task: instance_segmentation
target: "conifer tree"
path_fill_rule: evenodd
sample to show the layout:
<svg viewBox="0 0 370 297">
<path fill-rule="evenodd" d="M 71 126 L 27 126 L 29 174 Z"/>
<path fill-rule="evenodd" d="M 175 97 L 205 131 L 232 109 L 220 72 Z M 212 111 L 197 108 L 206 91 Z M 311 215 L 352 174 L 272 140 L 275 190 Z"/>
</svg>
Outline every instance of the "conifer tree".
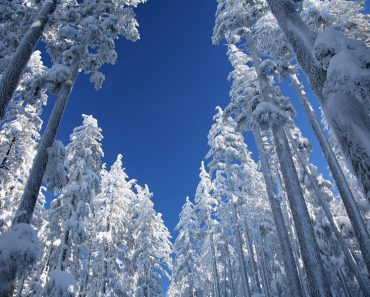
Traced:
<svg viewBox="0 0 370 297">
<path fill-rule="evenodd" d="M 175 260 L 173 266 L 173 272 L 171 278 L 171 285 L 169 289 L 169 296 L 174 297 L 192 297 L 197 296 L 196 290 L 194 285 L 195 283 L 195 262 L 197 254 L 195 246 L 195 234 L 197 228 L 196 224 L 196 220 L 193 203 L 190 200 L 188 196 L 182 209 L 176 229 L 179 233 L 174 244 L 174 249 Z"/>
<path fill-rule="evenodd" d="M 53 219 L 60 228 L 51 231 L 58 240 L 59 246 L 53 251 L 51 268 L 49 274 L 49 280 L 45 290 L 45 294 L 51 296 L 57 296 L 59 290 L 58 275 L 68 273 L 77 281 L 80 281 L 80 275 L 82 270 L 83 254 L 83 245 L 87 238 L 86 222 L 90 212 L 95 196 L 100 190 L 100 174 L 101 160 L 103 153 L 101 145 L 102 135 L 96 119 L 91 116 L 83 115 L 83 122 L 82 126 L 76 127 L 70 137 L 71 141 L 66 150 L 67 154 L 66 165 L 68 172 L 68 182 L 58 198 L 58 208 L 54 210 Z"/>
</svg>

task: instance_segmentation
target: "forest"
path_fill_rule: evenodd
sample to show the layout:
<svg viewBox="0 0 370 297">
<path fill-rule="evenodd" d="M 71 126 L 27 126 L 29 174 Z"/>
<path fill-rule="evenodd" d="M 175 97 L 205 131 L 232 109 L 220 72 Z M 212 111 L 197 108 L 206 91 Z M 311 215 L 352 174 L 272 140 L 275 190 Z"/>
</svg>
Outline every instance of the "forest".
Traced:
<svg viewBox="0 0 370 297">
<path fill-rule="evenodd" d="M 0 0 L 0 297 L 239 297 L 370 297 L 370 15 L 365 12 L 365 0 L 213 0 L 217 4 L 211 41 L 214 46 L 223 46 L 232 72 L 224 74 L 230 82 L 228 105 L 216 106 L 212 124 L 209 128 L 207 153 L 202 158 L 194 198 L 175 197 L 183 205 L 173 237 L 162 215 L 156 208 L 149 185 L 130 177 L 124 166 L 126 159 L 119 153 L 112 165 L 104 163 L 103 132 L 95 116 L 82 114 L 81 124 L 70 131 L 69 144 L 56 139 L 78 76 L 87 76 L 96 91 L 105 85 L 104 65 L 115 65 L 118 58 L 117 42 L 123 39 L 140 43 L 138 16 L 134 13 L 140 5 L 145 10 L 146 0 Z M 287 87 L 296 94 L 319 145 L 314 147 L 298 125 L 292 99 L 283 92 Z M 312 150 L 321 150 L 328 165 L 329 177 L 311 159 Z M 246 136 L 251 134 L 259 156 L 253 156 Z M 50 116 L 45 120 L 45 109 L 50 106 Z"/>
</svg>

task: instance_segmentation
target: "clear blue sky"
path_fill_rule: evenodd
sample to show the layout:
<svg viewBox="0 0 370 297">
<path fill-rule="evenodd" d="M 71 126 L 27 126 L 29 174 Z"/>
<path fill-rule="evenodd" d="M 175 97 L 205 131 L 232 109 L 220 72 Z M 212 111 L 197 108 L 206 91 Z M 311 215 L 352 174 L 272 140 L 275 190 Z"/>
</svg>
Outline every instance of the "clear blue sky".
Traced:
<svg viewBox="0 0 370 297">
<path fill-rule="evenodd" d="M 155 209 L 162 213 L 166 224 L 172 234 L 177 223 L 179 213 L 187 195 L 193 198 L 198 179 L 200 163 L 207 151 L 207 134 L 211 125 L 215 107 L 219 104 L 222 108 L 227 104 L 230 85 L 226 78 L 231 69 L 227 59 L 225 46 L 212 46 L 211 41 L 216 5 L 216 0 L 150 0 L 145 4 L 140 6 L 136 11 L 140 26 L 141 40 L 135 43 L 122 40 L 117 41 L 118 61 L 116 65 L 102 68 L 107 78 L 102 89 L 96 92 L 86 75 L 80 75 L 74 88 L 57 137 L 67 145 L 72 128 L 81 124 L 81 113 L 90 114 L 97 118 L 104 135 L 103 145 L 105 154 L 104 160 L 109 167 L 119 153 L 123 154 L 125 167 L 129 177 L 137 179 L 141 185 L 146 183 L 154 194 Z M 285 94 L 292 95 L 298 114 L 296 122 L 308 139 L 313 143 L 314 149 L 312 161 L 326 172 L 326 165 L 303 111 L 294 95 L 284 87 Z M 246 139 L 252 152 L 256 155 L 255 145 L 251 136 L 247 134 Z M 45 118 L 49 116 L 52 101 L 45 111 Z"/>
</svg>

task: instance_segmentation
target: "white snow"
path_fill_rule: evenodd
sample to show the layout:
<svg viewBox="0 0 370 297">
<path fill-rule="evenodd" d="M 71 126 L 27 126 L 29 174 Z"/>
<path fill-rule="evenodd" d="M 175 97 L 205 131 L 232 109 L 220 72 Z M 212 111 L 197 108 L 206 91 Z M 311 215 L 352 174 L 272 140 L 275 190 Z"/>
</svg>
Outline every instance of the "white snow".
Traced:
<svg viewBox="0 0 370 297">
<path fill-rule="evenodd" d="M 33 228 L 28 224 L 21 223 L 14 226 L 11 230 L 7 231 L 0 235 L 0 289 L 5 290 L 11 285 L 11 281 L 13 278 L 14 274 L 19 275 L 25 274 L 35 263 L 39 257 L 41 248 L 39 240 Z"/>
</svg>

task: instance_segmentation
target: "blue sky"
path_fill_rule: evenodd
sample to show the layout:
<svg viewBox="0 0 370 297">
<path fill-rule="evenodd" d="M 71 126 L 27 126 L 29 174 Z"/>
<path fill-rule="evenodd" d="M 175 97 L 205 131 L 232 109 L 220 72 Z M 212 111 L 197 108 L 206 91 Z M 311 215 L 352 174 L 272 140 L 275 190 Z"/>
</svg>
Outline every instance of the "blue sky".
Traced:
<svg viewBox="0 0 370 297">
<path fill-rule="evenodd" d="M 81 124 L 81 114 L 90 114 L 97 118 L 104 135 L 103 145 L 105 154 L 104 161 L 110 166 L 120 152 L 124 157 L 124 165 L 129 176 L 138 180 L 140 184 L 146 183 L 154 194 L 155 209 L 162 213 L 166 224 L 172 234 L 186 196 L 193 198 L 198 179 L 200 163 L 207 151 L 207 137 L 216 105 L 223 107 L 227 104 L 230 84 L 227 80 L 227 76 L 231 69 L 226 56 L 226 49 L 225 45 L 213 46 L 211 41 L 216 5 L 216 0 L 150 0 L 145 4 L 140 6 L 136 11 L 140 26 L 141 40 L 135 43 L 129 42 L 122 39 L 117 42 L 118 60 L 116 65 L 103 67 L 106 80 L 102 89 L 96 92 L 86 75 L 79 75 L 59 130 L 58 137 L 66 145 L 73 128 Z M 284 86 L 283 93 L 292 96 L 294 104 L 298 112 L 296 123 L 313 144 L 312 161 L 322 170 L 326 172 L 326 164 L 306 117 L 293 92 Z M 256 155 L 255 143 L 248 133 L 246 140 L 251 151 Z M 48 104 L 44 114 L 45 120 L 49 115 L 52 104 Z M 316 101 L 312 102 L 317 107 Z"/>
</svg>

